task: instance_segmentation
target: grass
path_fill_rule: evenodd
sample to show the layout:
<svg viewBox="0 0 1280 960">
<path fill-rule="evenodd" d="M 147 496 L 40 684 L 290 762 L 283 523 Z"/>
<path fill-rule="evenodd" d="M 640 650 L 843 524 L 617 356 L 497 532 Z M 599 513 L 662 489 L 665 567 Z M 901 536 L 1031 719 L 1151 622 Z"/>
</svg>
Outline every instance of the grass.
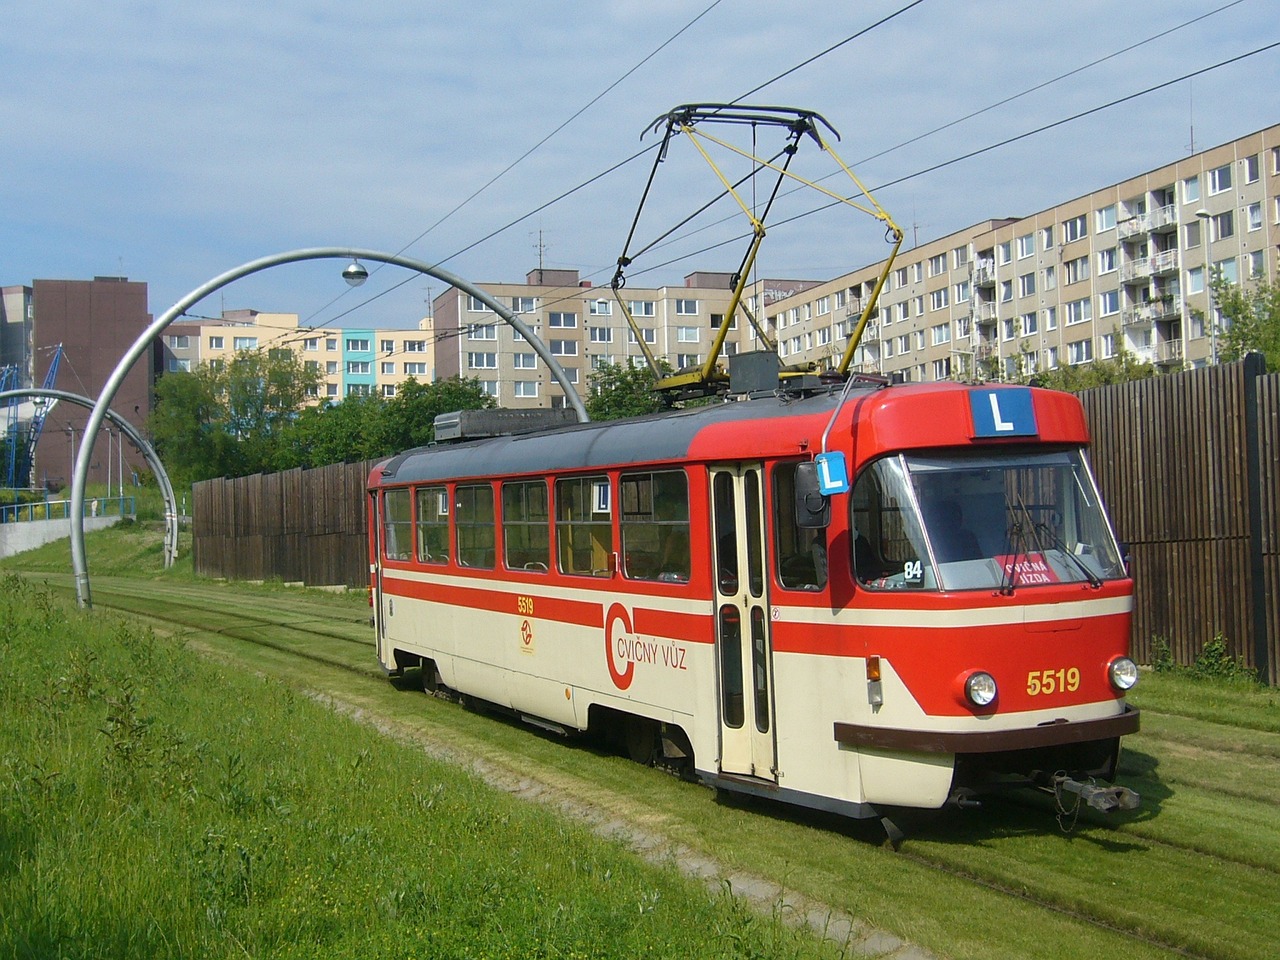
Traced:
<svg viewBox="0 0 1280 960">
<path fill-rule="evenodd" d="M 280 681 L 227 671 L 190 654 L 184 643 L 112 616 L 81 616 L 43 588 L 9 575 L 0 595 L 0 904 L 0 955 L 82 957 L 157 956 L 545 957 L 834 956 L 835 950 L 668 871 L 656 869 L 557 816 L 491 789 L 457 767 L 440 763 L 311 701 Z"/>
<path fill-rule="evenodd" d="M 749 871 L 882 927 L 945 956 L 989 960 L 1105 953 L 1134 957 L 1254 958 L 1273 953 L 1272 910 L 1280 895 L 1280 745 L 1276 690 L 1176 673 L 1146 673 L 1132 698 L 1143 711 L 1143 731 L 1127 740 L 1119 779 L 1144 795 L 1142 810 L 1108 819 L 1082 812 L 1070 833 L 1058 829 L 1051 799 L 992 802 L 979 812 L 948 813 L 909 824 L 909 837 L 900 854 L 884 849 L 878 824 L 824 817 L 761 802 L 718 802 L 705 789 L 515 724 L 470 712 L 385 680 L 374 662 L 364 596 L 206 582 L 144 568 L 127 534 L 108 531 L 90 536 L 95 601 L 155 618 L 168 629 L 186 630 L 188 649 L 202 649 L 235 669 L 277 678 L 283 689 L 318 690 L 410 737 L 546 784 L 560 794 L 584 799 L 609 816 L 639 825 L 736 870 Z M 64 553 L 27 557 L 61 594 L 71 590 Z M 413 782 L 390 786 L 387 817 L 416 802 Z M 375 736 L 366 748 L 381 755 L 388 741 Z M 720 916 L 721 930 L 753 935 Z M 739 908 L 725 902 L 715 909 L 720 915 Z"/>
</svg>

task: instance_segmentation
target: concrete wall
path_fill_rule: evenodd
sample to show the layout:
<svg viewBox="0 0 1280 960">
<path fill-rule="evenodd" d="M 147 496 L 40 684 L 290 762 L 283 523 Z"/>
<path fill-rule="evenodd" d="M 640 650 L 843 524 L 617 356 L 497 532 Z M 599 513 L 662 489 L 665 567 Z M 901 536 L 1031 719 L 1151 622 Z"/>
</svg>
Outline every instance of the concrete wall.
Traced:
<svg viewBox="0 0 1280 960">
<path fill-rule="evenodd" d="M 24 521 L 0 524 L 0 557 L 7 557 L 36 548 L 52 541 L 70 537 L 70 519 Z M 84 517 L 84 528 L 86 533 L 100 530 L 118 523 L 121 518 L 117 516 Z"/>
</svg>

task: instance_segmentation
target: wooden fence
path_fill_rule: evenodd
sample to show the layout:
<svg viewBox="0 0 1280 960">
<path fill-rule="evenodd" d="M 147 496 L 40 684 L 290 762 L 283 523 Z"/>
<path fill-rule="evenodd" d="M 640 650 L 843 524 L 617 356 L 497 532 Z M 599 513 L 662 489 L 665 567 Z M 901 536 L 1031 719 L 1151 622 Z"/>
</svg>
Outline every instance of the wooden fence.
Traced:
<svg viewBox="0 0 1280 960">
<path fill-rule="evenodd" d="M 1179 663 L 1191 664 L 1215 635 L 1226 637 L 1229 651 L 1280 682 L 1280 375 L 1265 375 L 1260 356 L 1246 361 L 1087 391 L 1081 395 L 1094 441 L 1090 457 L 1120 540 L 1129 546 L 1137 586 L 1132 647 L 1136 660 L 1150 662 L 1153 636 L 1165 640 Z M 371 462 L 200 483 L 194 490 L 194 567 L 201 575 L 363 586 L 368 582 L 364 489 Z"/>
<path fill-rule="evenodd" d="M 364 491 L 373 461 L 207 481 L 196 484 L 193 490 L 193 555 L 195 571 L 200 575 L 249 580 L 277 579 L 314 585 L 367 586 L 369 577 Z"/>
</svg>

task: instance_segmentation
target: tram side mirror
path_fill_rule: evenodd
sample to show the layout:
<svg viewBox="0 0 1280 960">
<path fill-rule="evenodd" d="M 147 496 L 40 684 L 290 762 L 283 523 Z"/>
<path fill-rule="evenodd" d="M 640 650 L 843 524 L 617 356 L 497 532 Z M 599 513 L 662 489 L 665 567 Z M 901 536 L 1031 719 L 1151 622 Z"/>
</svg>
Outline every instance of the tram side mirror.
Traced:
<svg viewBox="0 0 1280 960">
<path fill-rule="evenodd" d="M 822 493 L 817 463 L 812 462 L 797 463 L 794 482 L 795 498 L 795 517 L 797 526 L 806 529 L 818 529 L 827 527 L 830 522 L 830 498 Z"/>
</svg>

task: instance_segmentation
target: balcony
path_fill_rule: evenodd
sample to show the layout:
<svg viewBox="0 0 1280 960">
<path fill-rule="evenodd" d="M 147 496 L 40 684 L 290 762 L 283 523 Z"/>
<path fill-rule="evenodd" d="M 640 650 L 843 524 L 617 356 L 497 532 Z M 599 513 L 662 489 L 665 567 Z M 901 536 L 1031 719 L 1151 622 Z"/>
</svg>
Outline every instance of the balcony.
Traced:
<svg viewBox="0 0 1280 960">
<path fill-rule="evenodd" d="M 975 287 L 993 287 L 996 282 L 996 275 L 995 264 L 993 260 L 982 259 L 974 262 L 972 273 L 972 281 Z"/>
<path fill-rule="evenodd" d="M 1179 251 L 1175 248 L 1158 253 L 1150 258 L 1151 272 L 1154 275 L 1177 273 L 1180 267 Z"/>
<path fill-rule="evenodd" d="M 1125 284 L 1132 284 L 1146 282 L 1152 274 L 1151 258 L 1141 258 L 1120 264 L 1120 281 Z"/>
<path fill-rule="evenodd" d="M 1155 363 L 1162 365 L 1172 365 L 1181 366 L 1183 362 L 1183 346 L 1181 340 L 1171 340 L 1155 345 Z"/>
<path fill-rule="evenodd" d="M 987 325 L 994 324 L 997 319 L 997 304 L 994 302 L 987 302 L 979 301 L 973 305 L 973 318 L 978 325 Z"/>
<path fill-rule="evenodd" d="M 1126 240 L 1138 235 L 1148 233 L 1152 228 L 1152 221 L 1150 215 L 1143 214 L 1121 221 L 1117 225 L 1117 235 L 1119 240 Z"/>
<path fill-rule="evenodd" d="M 1156 209 L 1150 214 L 1151 230 L 1164 233 L 1176 230 L 1178 226 L 1176 204 L 1170 204 Z"/>
<path fill-rule="evenodd" d="M 1168 296 L 1151 302 L 1145 306 L 1150 310 L 1151 315 L 1154 320 L 1165 320 L 1179 318 L 1182 314 L 1183 302 L 1181 296 Z"/>
<path fill-rule="evenodd" d="M 861 342 L 866 343 L 879 342 L 881 338 L 880 333 L 880 324 L 877 322 L 869 321 L 864 329 Z"/>
<path fill-rule="evenodd" d="M 1141 305 L 1132 309 L 1123 311 L 1122 316 L 1122 325 L 1127 328 L 1134 328 L 1149 327 L 1153 322 L 1153 317 L 1150 310 L 1149 305 Z"/>
<path fill-rule="evenodd" d="M 978 344 L 975 351 L 976 358 L 981 361 L 993 358 L 999 356 L 998 341 L 983 341 Z"/>
</svg>

